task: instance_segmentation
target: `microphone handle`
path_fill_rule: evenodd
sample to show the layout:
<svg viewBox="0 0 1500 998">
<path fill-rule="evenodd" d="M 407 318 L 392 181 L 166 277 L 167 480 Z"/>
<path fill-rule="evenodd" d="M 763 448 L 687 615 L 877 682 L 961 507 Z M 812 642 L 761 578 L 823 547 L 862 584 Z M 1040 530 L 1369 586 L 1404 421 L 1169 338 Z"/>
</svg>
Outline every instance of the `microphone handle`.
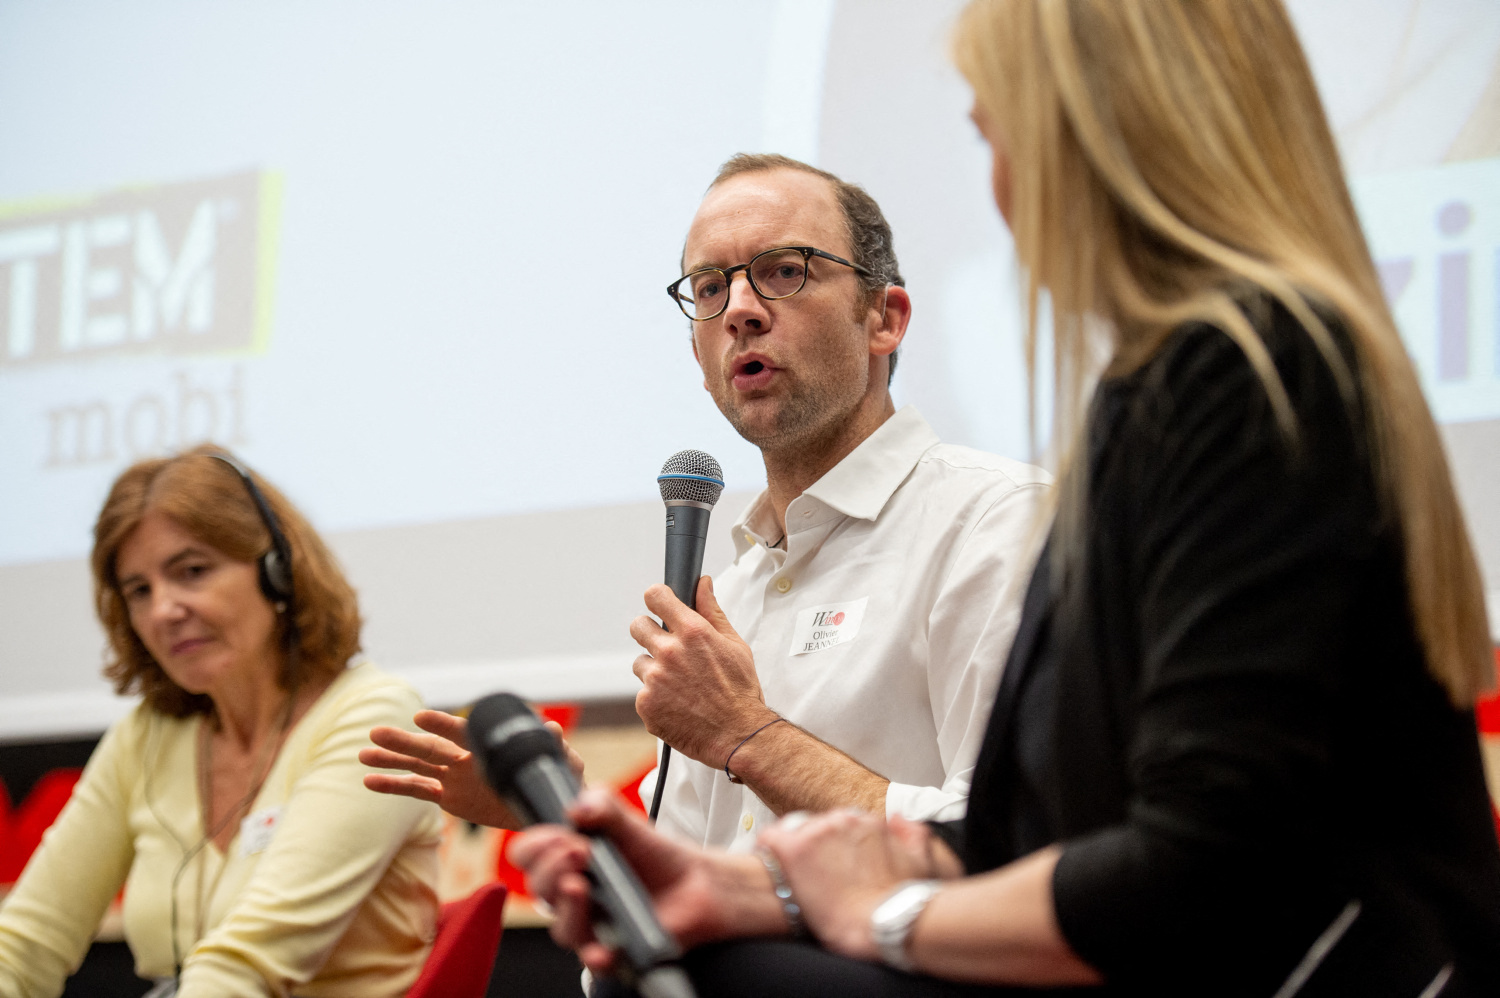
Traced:
<svg viewBox="0 0 1500 998">
<path fill-rule="evenodd" d="M 664 582 L 689 609 L 695 609 L 697 584 L 701 573 L 711 507 L 705 504 L 683 500 L 670 500 L 666 502 Z M 671 746 L 664 743 L 657 771 L 656 783 L 648 813 L 651 821 L 656 822 L 660 810 L 671 754 Z"/>
<path fill-rule="evenodd" d="M 666 515 L 664 581 L 684 605 L 695 609 L 697 583 L 701 575 L 704 552 L 711 512 L 711 508 L 703 504 L 680 500 L 667 502 Z"/>
<path fill-rule="evenodd" d="M 594 920 L 595 933 L 603 943 L 622 952 L 635 974 L 645 974 L 658 965 L 678 958 L 682 951 L 661 926 L 645 888 L 609 840 L 591 833 L 592 846 L 587 876 L 592 885 L 591 896 L 601 916 Z M 552 756 L 541 756 L 515 771 L 514 792 L 506 796 L 530 821 L 569 826 L 566 806 L 576 798 L 581 786 L 565 762 Z"/>
<path fill-rule="evenodd" d="M 579 782 L 565 763 L 551 756 L 540 756 L 517 769 L 513 778 L 514 788 L 505 795 L 508 803 L 519 810 L 528 825 L 539 823 L 572 826 L 565 809 L 578 795 L 581 789 Z"/>
</svg>

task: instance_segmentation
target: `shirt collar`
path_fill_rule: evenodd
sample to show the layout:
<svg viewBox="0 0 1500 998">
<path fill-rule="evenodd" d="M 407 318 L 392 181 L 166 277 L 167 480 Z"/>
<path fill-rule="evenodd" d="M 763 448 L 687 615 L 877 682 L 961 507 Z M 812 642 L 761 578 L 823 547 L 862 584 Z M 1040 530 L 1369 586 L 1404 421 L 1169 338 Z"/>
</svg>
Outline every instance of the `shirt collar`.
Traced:
<svg viewBox="0 0 1500 998">
<path fill-rule="evenodd" d="M 875 520 L 890 498 L 909 475 L 923 454 L 941 441 L 914 406 L 908 405 L 894 414 L 833 468 L 806 490 L 805 494 L 844 514 L 858 519 Z"/>
<path fill-rule="evenodd" d="M 803 494 L 847 516 L 874 521 L 926 451 L 941 441 L 915 407 L 908 405 L 896 412 L 833 468 L 806 490 Z M 756 543 L 770 543 L 772 539 L 758 536 L 769 521 L 768 494 L 763 491 L 742 513 L 732 528 L 737 558 Z"/>
<path fill-rule="evenodd" d="M 770 540 L 762 535 L 770 521 L 769 502 L 769 491 L 763 490 L 750 503 L 739 516 L 731 530 L 736 553 L 735 561 L 752 547 L 762 544 L 769 545 Z"/>
</svg>

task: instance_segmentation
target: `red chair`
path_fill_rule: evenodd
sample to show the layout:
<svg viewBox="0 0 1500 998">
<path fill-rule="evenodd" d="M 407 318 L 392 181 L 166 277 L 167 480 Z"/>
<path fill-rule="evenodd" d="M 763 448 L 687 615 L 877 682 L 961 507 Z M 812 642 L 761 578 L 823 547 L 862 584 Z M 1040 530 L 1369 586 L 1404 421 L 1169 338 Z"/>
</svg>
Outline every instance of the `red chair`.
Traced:
<svg viewBox="0 0 1500 998">
<path fill-rule="evenodd" d="M 502 912 L 508 889 L 501 883 L 490 883 L 479 888 L 466 898 L 445 904 L 440 911 L 434 945 L 420 975 L 408 993 L 406 998 L 485 998 L 503 927 Z"/>
</svg>

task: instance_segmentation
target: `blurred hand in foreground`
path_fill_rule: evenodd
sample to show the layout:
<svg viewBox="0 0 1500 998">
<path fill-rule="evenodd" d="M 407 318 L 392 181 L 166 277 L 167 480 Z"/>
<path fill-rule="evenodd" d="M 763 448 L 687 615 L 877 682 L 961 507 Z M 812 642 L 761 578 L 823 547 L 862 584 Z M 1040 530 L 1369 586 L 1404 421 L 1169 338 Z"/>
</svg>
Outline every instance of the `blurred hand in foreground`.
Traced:
<svg viewBox="0 0 1500 998">
<path fill-rule="evenodd" d="M 786 934 L 788 926 L 763 864 L 754 856 L 708 852 L 657 833 L 640 814 L 627 809 L 615 795 L 594 788 L 583 792 L 568 813 L 580 831 L 549 825 L 538 825 L 512 840 L 508 859 L 526 874 L 529 891 L 552 906 L 556 916 L 550 931 L 558 944 L 576 950 L 582 962 L 597 974 L 611 970 L 615 954 L 596 939 L 590 919 L 589 882 L 585 876 L 592 844 L 584 830 L 610 839 L 647 888 L 663 928 L 686 949 L 706 942 L 740 936 Z"/>
<path fill-rule="evenodd" d="M 757 841 L 776 855 L 811 932 L 831 950 L 857 959 L 878 960 L 880 955 L 870 931 L 870 918 L 876 906 L 904 881 L 919 879 L 949 879 L 964 875 L 958 859 L 926 824 L 894 816 L 890 819 L 855 809 L 845 809 L 814 816 L 790 815 L 763 831 Z"/>
</svg>

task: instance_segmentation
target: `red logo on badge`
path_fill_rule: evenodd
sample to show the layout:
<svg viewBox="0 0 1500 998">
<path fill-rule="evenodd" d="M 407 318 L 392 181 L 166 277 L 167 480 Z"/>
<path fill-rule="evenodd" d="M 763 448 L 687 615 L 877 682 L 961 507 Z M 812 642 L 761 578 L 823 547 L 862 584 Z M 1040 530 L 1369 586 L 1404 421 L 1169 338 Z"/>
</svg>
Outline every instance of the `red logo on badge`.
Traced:
<svg viewBox="0 0 1500 998">
<path fill-rule="evenodd" d="M 844 612 L 840 611 L 834 615 L 830 622 L 831 625 L 836 626 L 840 625 L 843 621 L 845 617 Z"/>
</svg>

